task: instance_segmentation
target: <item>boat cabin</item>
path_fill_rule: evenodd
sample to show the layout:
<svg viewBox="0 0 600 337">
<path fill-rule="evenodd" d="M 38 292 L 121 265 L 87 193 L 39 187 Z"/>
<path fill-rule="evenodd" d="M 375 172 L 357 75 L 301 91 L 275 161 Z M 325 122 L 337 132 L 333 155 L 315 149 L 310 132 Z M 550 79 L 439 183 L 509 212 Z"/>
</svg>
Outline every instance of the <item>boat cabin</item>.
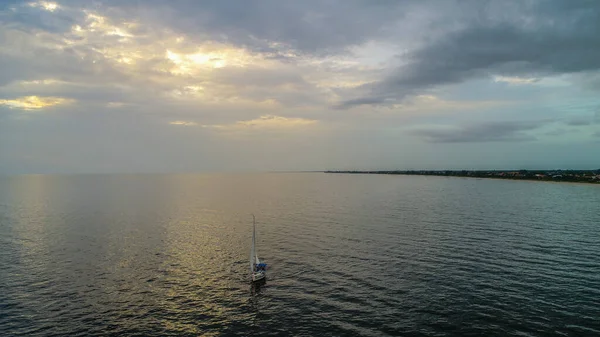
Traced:
<svg viewBox="0 0 600 337">
<path fill-rule="evenodd" d="M 267 265 L 266 263 L 258 263 L 260 264 L 256 264 L 256 272 L 262 271 L 266 271 Z"/>
</svg>

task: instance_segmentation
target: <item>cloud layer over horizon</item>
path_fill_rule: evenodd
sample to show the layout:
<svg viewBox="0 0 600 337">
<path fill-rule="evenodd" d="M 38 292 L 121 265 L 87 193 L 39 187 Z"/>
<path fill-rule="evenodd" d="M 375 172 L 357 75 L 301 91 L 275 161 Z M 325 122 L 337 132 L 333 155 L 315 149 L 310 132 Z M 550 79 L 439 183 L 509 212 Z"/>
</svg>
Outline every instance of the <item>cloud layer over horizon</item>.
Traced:
<svg viewBox="0 0 600 337">
<path fill-rule="evenodd" d="M 530 1 L 370 1 L 366 0 L 298 1 L 255 0 L 245 1 L 140 0 L 73 1 L 0 1 L 0 173 L 155 172 L 270 170 L 484 168 L 600 168 L 600 3 L 589 1 L 536 0 Z"/>
</svg>

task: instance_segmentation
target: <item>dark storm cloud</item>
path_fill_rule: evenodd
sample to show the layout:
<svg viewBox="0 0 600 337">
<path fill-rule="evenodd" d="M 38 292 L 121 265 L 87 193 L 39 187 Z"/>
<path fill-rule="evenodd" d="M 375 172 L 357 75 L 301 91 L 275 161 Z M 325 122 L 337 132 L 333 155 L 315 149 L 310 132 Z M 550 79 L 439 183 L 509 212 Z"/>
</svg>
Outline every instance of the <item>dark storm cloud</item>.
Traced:
<svg viewBox="0 0 600 337">
<path fill-rule="evenodd" d="M 553 1 L 507 2 L 509 4 L 520 4 L 520 6 L 507 6 L 505 13 L 492 11 L 485 7 L 497 3 L 482 1 L 472 13 L 472 17 L 466 18 L 463 27 L 440 38 L 428 41 L 418 49 L 409 52 L 404 56 L 408 62 L 394 71 L 385 79 L 362 87 L 367 93 L 363 98 L 347 100 L 341 103 L 340 108 L 364 104 L 379 104 L 390 98 L 401 99 L 409 95 L 440 85 L 460 83 L 467 80 L 496 74 L 512 76 L 538 76 L 595 71 L 600 69 L 600 1 Z"/>
<path fill-rule="evenodd" d="M 426 139 L 427 141 L 437 143 L 456 143 L 479 142 L 496 142 L 519 141 L 529 141 L 537 139 L 525 132 L 539 128 L 547 123 L 547 121 L 519 122 L 509 122 L 488 122 L 477 124 L 465 125 L 461 127 L 453 129 L 434 129 L 416 130 L 413 133 Z"/>
<path fill-rule="evenodd" d="M 594 123 L 594 120 L 589 118 L 574 118 L 569 120 L 564 123 L 570 126 L 585 126 L 590 125 Z"/>
<path fill-rule="evenodd" d="M 396 69 L 389 69 L 387 77 L 343 94 L 339 109 L 360 105 L 386 105 L 439 85 L 458 83 L 471 79 L 497 74 L 514 75 L 537 75 L 579 72 L 600 68 L 600 2 L 566 1 L 418 1 L 319 0 L 297 1 L 262 0 L 231 1 L 153 0 L 110 0 L 85 3 L 73 0 L 60 1 L 61 8 L 52 13 L 42 13 L 33 10 L 22 10 L 10 19 L 21 24 L 29 23 L 47 31 L 66 31 L 78 20 L 73 15 L 73 8 L 97 9 L 117 21 L 126 21 L 131 19 L 155 23 L 174 31 L 183 33 L 193 40 L 220 40 L 261 52 L 271 58 L 282 60 L 290 58 L 289 52 L 319 55 L 344 53 L 351 47 L 371 41 L 388 41 L 404 48 L 404 42 L 419 48 L 405 48 L 408 53 L 399 57 L 406 64 Z M 28 7 L 22 1 L 20 7 Z"/>
<path fill-rule="evenodd" d="M 144 1 L 130 0 L 102 2 L 108 6 L 119 6 L 133 16 L 137 16 L 164 23 L 170 27 L 192 35 L 196 33 L 200 36 L 210 35 L 210 39 L 220 39 L 261 51 L 270 51 L 274 48 L 266 41 L 282 43 L 285 47 L 305 52 L 322 53 L 363 43 L 382 32 L 386 25 L 402 19 L 406 8 L 415 1 L 411 1 L 330 0 L 326 1 L 315 0 L 297 1 L 265 0 L 240 0 L 234 1 L 206 0 L 202 1 L 182 0 L 167 1 L 155 0 Z M 76 4 L 75 0 L 67 3 Z"/>
<path fill-rule="evenodd" d="M 345 108 L 350 106 L 359 105 L 383 105 L 387 97 L 378 97 L 374 96 L 376 97 L 364 97 L 345 101 L 344 104 L 340 105 L 334 106 L 334 108 L 339 109 Z"/>
<path fill-rule="evenodd" d="M 83 12 L 78 8 L 66 8 L 60 7 L 52 11 L 41 10 L 39 3 L 27 1 L 0 1 L 0 27 L 12 29 L 17 29 L 23 31 L 38 32 L 42 31 L 50 33 L 62 34 L 70 31 L 72 26 L 81 21 L 85 16 Z"/>
<path fill-rule="evenodd" d="M 569 126 L 588 126 L 596 124 L 600 124 L 600 112 L 597 112 L 593 115 L 586 115 L 571 117 L 564 120 L 564 124 L 568 125 Z"/>
</svg>

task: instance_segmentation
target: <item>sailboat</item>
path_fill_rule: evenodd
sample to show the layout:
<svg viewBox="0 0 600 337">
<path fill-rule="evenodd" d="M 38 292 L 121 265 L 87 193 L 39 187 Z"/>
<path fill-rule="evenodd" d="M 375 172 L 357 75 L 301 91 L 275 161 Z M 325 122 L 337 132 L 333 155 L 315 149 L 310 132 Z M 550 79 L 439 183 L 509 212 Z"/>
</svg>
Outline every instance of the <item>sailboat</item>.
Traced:
<svg viewBox="0 0 600 337">
<path fill-rule="evenodd" d="M 250 270 L 251 278 L 252 282 L 257 282 L 265 280 L 266 274 L 267 264 L 261 262 L 256 252 L 256 227 L 255 216 L 253 215 L 253 227 L 252 242 L 250 256 Z"/>
</svg>

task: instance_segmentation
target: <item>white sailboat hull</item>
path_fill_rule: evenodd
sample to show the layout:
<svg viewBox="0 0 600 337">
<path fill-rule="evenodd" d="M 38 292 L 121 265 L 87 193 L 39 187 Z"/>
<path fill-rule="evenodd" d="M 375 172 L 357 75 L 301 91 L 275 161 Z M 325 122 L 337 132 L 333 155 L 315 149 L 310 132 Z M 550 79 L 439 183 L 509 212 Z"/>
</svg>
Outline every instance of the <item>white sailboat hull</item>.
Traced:
<svg viewBox="0 0 600 337">
<path fill-rule="evenodd" d="M 252 274 L 252 281 L 255 282 L 260 281 L 264 279 L 265 279 L 266 275 L 264 272 L 257 272 Z"/>
</svg>

